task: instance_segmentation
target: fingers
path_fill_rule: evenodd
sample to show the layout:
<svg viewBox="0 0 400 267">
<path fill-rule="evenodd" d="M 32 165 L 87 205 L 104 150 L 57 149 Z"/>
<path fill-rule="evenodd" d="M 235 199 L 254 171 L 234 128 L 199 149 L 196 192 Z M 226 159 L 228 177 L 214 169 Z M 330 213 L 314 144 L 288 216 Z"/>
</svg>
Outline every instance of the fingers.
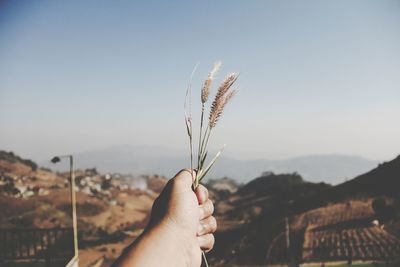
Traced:
<svg viewBox="0 0 400 267">
<path fill-rule="evenodd" d="M 213 214 L 214 210 L 214 206 L 211 200 L 209 199 L 207 199 L 205 203 L 199 206 L 199 219 L 200 221 L 211 216 Z"/>
<path fill-rule="evenodd" d="M 198 202 L 200 205 L 205 203 L 207 201 L 208 197 L 208 191 L 206 187 L 200 184 L 196 189 L 195 191 L 196 197 L 197 195 Z"/>
<path fill-rule="evenodd" d="M 217 222 L 215 218 L 216 217 L 211 216 L 201 221 L 200 222 L 198 227 L 197 234 L 199 236 L 207 234 L 213 233 L 216 231 L 217 227 Z"/>
<path fill-rule="evenodd" d="M 200 248 L 204 251 L 206 252 L 210 251 L 213 247 L 215 242 L 215 239 L 213 234 L 208 234 L 204 235 L 197 237 L 199 244 Z"/>
</svg>

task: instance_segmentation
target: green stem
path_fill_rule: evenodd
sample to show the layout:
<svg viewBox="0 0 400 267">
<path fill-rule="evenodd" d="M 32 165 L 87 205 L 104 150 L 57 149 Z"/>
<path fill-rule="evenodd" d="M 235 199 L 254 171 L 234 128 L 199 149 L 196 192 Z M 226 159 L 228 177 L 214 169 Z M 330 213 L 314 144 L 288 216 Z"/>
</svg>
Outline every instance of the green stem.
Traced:
<svg viewBox="0 0 400 267">
<path fill-rule="evenodd" d="M 200 126 L 199 141 L 198 154 L 198 158 L 197 169 L 201 168 L 200 167 L 200 163 L 202 151 L 201 148 L 202 134 L 203 128 L 204 112 L 204 103 L 202 103 L 202 108 L 201 115 Z"/>
<path fill-rule="evenodd" d="M 190 165 L 192 178 L 193 182 L 195 180 L 193 174 L 193 144 L 192 127 L 192 122 L 186 118 L 185 117 L 185 121 L 187 129 L 187 133 L 189 138 L 190 154 Z"/>
<path fill-rule="evenodd" d="M 211 132 L 211 128 L 208 126 L 206 130 L 205 134 L 203 138 L 202 151 L 201 157 L 203 157 L 206 151 L 206 149 L 208 145 L 209 140 Z"/>
<path fill-rule="evenodd" d="M 209 267 L 206 256 L 204 251 L 202 251 L 202 254 L 204 262 L 206 266 L 207 267 Z"/>
</svg>

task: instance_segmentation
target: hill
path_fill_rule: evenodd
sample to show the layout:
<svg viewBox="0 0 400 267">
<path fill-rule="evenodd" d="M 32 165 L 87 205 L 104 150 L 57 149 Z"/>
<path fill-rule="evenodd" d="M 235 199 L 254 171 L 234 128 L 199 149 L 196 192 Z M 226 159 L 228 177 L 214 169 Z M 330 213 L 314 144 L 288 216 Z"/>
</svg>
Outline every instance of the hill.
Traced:
<svg viewBox="0 0 400 267">
<path fill-rule="evenodd" d="M 304 179 L 300 175 L 295 173 L 293 174 L 275 174 L 272 172 L 265 172 L 259 177 L 251 181 L 241 188 L 239 192 L 243 194 L 249 193 L 260 194 L 268 194 L 284 192 L 289 190 L 292 188 L 305 183 Z"/>
<path fill-rule="evenodd" d="M 332 202 L 345 201 L 346 199 L 376 197 L 381 195 L 391 197 L 398 199 L 400 198 L 400 179 L 400 155 L 391 161 L 380 164 L 377 168 L 356 177 L 350 180 L 331 188 L 321 191 L 310 199 L 305 198 L 297 204 L 306 206 L 321 205 Z"/>
<path fill-rule="evenodd" d="M 393 261 L 400 258 L 400 196 L 399 192 L 400 168 L 400 156 L 391 161 L 381 164 L 376 168 L 351 180 L 336 186 L 306 182 L 297 174 L 280 174 L 266 173 L 245 185 L 234 194 L 220 201 L 216 207 L 220 229 L 215 237 L 218 241 L 215 250 L 209 255 L 214 266 L 282 264 L 290 262 L 317 262 L 365 260 L 370 261 Z M 288 249 L 286 240 L 290 240 Z"/>
<path fill-rule="evenodd" d="M 101 174 L 95 169 L 87 169 L 85 170 L 75 170 L 78 224 L 78 229 L 81 234 L 80 245 L 80 266 L 90 266 L 91 262 L 105 257 L 107 251 L 115 251 L 107 257 L 117 257 L 125 245 L 143 229 L 147 222 L 151 207 L 153 202 L 166 183 L 166 179 L 162 176 L 150 175 L 135 177 L 122 175 L 117 173 Z M 33 229 L 44 228 L 71 227 L 71 200 L 70 195 L 69 172 L 61 173 L 39 168 L 35 162 L 24 159 L 10 152 L 0 151 L 0 209 L 2 213 L 0 217 L 0 228 L 8 230 L 15 228 L 28 228 Z M 0 237 L 0 243 L 4 242 L 5 236 Z"/>
<path fill-rule="evenodd" d="M 283 173 L 264 172 L 258 177 L 241 186 L 230 178 L 212 179 L 208 181 L 210 196 L 215 202 L 218 225 L 215 248 L 208 256 L 212 266 L 223 266 L 281 264 L 289 262 L 312 262 L 362 260 L 394 261 L 400 254 L 400 197 L 399 192 L 400 156 L 393 160 L 379 165 L 374 169 L 336 186 L 308 181 L 301 175 L 295 172 Z M 137 235 L 146 223 L 153 200 L 162 189 L 166 181 L 165 177 L 154 175 L 141 176 L 123 175 L 116 173 L 102 174 L 95 169 L 76 170 L 79 229 L 83 232 L 80 255 L 82 266 L 87 266 L 96 259 L 105 259 L 103 266 L 107 266 L 130 240 Z M 71 225 L 68 182 L 68 173 L 56 172 L 37 167 L 35 162 L 21 158 L 9 152 L 1 152 L 0 157 L 0 208 L 3 212 L 0 222 L 2 227 L 50 227 Z M 289 236 L 290 246 L 286 247 Z"/>
<path fill-rule="evenodd" d="M 378 167 L 349 181 L 339 185 L 331 192 L 327 193 L 327 198 L 334 199 L 346 198 L 355 194 L 373 196 L 382 195 L 388 195 L 398 197 L 400 196 L 400 156 L 391 161 L 380 164 Z"/>
</svg>

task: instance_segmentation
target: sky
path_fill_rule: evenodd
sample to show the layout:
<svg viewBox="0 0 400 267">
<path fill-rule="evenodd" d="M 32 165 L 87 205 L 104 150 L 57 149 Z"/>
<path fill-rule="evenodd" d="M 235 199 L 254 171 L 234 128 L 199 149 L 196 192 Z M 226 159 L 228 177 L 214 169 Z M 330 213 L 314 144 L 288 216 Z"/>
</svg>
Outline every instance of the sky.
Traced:
<svg viewBox="0 0 400 267">
<path fill-rule="evenodd" d="M 0 1 L 0 149 L 11 150 L 23 156 L 37 160 L 44 160 L 55 154 L 67 154 L 125 144 L 187 149 L 183 112 L 183 104 L 187 85 L 194 66 L 198 64 L 193 80 L 193 106 L 196 124 L 200 89 L 203 81 L 215 61 L 222 60 L 223 64 L 215 82 L 214 92 L 219 82 L 230 72 L 240 72 L 237 84 L 241 91 L 227 108 L 220 123 L 215 130 L 211 145 L 215 149 L 226 143 L 226 153 L 242 159 L 280 159 L 313 154 L 335 154 L 358 155 L 375 160 L 389 160 L 400 154 L 400 1 L 340 1 L 226 1 Z"/>
</svg>

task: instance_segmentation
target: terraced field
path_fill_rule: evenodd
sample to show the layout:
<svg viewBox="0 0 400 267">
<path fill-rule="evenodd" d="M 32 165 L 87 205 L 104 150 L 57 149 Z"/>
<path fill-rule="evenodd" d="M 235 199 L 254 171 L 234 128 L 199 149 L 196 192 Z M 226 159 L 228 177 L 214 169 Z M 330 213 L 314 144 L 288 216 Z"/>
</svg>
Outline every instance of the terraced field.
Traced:
<svg viewBox="0 0 400 267">
<path fill-rule="evenodd" d="M 322 261 L 328 259 L 331 261 L 348 260 L 352 259 L 365 260 L 393 260 L 400 256 L 400 240 L 394 236 L 377 226 L 345 229 L 315 230 L 316 229 L 307 230 L 305 234 L 305 240 L 303 250 L 303 261 Z"/>
<path fill-rule="evenodd" d="M 358 220 L 364 220 L 369 218 L 375 214 L 371 206 L 371 201 L 366 201 L 355 200 L 342 203 L 338 203 L 329 205 L 325 207 L 315 209 L 301 214 L 292 219 L 291 230 L 298 230 L 306 227 L 310 225 L 313 225 L 317 227 L 330 226 L 346 222 Z"/>
<path fill-rule="evenodd" d="M 364 201 L 353 201 L 344 203 L 332 204 L 322 208 L 315 209 L 299 215 L 291 219 L 289 239 L 285 231 L 278 234 L 272 242 L 267 252 L 267 263 L 273 263 L 286 262 L 291 258 L 303 262 L 334 262 L 343 261 L 348 262 L 357 261 L 378 261 L 391 262 L 400 258 L 400 238 L 386 231 L 384 225 L 373 225 L 374 214 L 371 199 Z M 286 249 L 289 241 L 291 249 Z"/>
</svg>

